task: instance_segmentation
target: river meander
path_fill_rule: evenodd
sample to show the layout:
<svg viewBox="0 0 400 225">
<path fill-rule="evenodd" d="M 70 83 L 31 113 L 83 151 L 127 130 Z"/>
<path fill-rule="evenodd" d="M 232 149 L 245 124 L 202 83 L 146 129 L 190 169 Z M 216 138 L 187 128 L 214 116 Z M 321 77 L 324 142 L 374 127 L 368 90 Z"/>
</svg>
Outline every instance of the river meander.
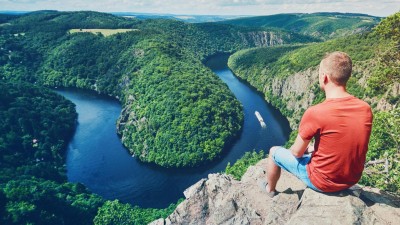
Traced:
<svg viewBox="0 0 400 225">
<path fill-rule="evenodd" d="M 121 106 L 117 100 L 88 91 L 73 89 L 56 90 L 61 94 L 76 104 L 76 109 L 78 113 L 78 125 L 73 138 L 68 147 L 67 160 L 67 175 L 70 182 L 81 182 L 92 191 L 107 199 L 118 199 L 122 202 L 126 202 L 142 207 L 163 208 L 183 197 L 183 191 L 202 178 L 206 178 L 209 173 L 216 173 L 224 170 L 228 162 L 232 164 L 246 152 L 254 149 L 259 150 L 268 150 L 271 146 L 284 144 L 288 137 L 290 130 L 287 120 L 277 111 L 264 101 L 262 97 L 248 86 L 235 77 L 226 65 L 227 55 L 220 55 L 210 58 L 206 64 L 225 82 L 236 97 L 243 104 L 244 116 L 244 122 L 241 135 L 222 156 L 214 162 L 202 167 L 187 169 L 167 169 L 143 163 L 132 157 L 122 145 L 120 140 L 116 133 L 116 121 L 121 111 Z M 255 115 L 255 110 L 260 113 L 266 124 L 266 128 L 262 128 Z"/>
</svg>

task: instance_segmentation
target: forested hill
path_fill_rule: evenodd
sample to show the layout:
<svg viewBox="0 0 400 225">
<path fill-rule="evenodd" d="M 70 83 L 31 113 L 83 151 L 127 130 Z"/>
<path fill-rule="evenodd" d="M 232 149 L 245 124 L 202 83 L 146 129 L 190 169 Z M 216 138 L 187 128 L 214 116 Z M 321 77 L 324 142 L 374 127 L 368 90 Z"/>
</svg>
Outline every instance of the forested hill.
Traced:
<svg viewBox="0 0 400 225">
<path fill-rule="evenodd" d="M 273 27 L 287 30 L 310 36 L 324 40 L 340 37 L 351 35 L 351 34 L 362 33 L 369 30 L 377 24 L 382 18 L 362 14 L 340 13 L 312 13 L 310 14 L 296 13 L 294 14 L 280 14 L 268 16 L 263 16 L 244 18 L 222 21 L 221 23 L 237 25 L 248 27 L 265 27 L 263 28 Z"/>
<path fill-rule="evenodd" d="M 400 112 L 398 108 L 400 101 L 400 72 L 399 68 L 400 58 L 400 13 L 396 13 L 382 21 L 372 32 L 362 35 L 357 35 L 304 46 L 264 48 L 257 48 L 239 51 L 230 57 L 228 64 L 235 74 L 248 82 L 265 95 L 266 99 L 281 111 L 289 120 L 295 131 L 304 112 L 309 106 L 320 102 L 325 98 L 318 84 L 318 66 L 321 59 L 327 52 L 340 51 L 348 52 L 353 61 L 353 73 L 347 85 L 348 91 L 352 94 L 368 102 L 374 110 L 374 121 L 367 159 L 367 168 L 360 183 L 399 193 L 400 187 L 399 177 L 400 159 L 399 145 L 400 135 Z M 294 132 L 291 136 L 292 140 L 298 134 Z"/>
<path fill-rule="evenodd" d="M 118 128 L 124 144 L 132 154 L 144 161 L 151 162 L 168 167 L 195 166 L 218 157 L 225 145 L 237 135 L 241 128 L 243 117 L 240 104 L 222 81 L 201 63 L 206 57 L 219 52 L 232 52 L 243 48 L 281 45 L 291 43 L 305 43 L 316 39 L 291 32 L 260 28 L 239 28 L 232 25 L 208 23 L 190 24 L 172 20 L 141 20 L 119 17 L 104 13 L 92 12 L 72 12 L 38 11 L 7 19 L 0 27 L 0 78 L 15 82 L 24 81 L 52 87 L 57 86 L 84 88 L 111 95 L 119 98 L 124 108 Z"/>
</svg>

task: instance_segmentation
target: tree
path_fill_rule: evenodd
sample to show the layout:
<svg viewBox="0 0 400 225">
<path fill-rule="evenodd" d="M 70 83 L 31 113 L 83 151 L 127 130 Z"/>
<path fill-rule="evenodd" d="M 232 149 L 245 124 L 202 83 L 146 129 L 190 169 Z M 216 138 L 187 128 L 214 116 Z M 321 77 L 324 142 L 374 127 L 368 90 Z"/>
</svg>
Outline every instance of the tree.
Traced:
<svg viewBox="0 0 400 225">
<path fill-rule="evenodd" d="M 378 68 L 373 75 L 368 81 L 369 87 L 374 91 L 380 94 L 382 94 L 383 91 L 381 87 L 383 85 L 387 86 L 396 82 L 400 82 L 400 16 L 400 12 L 399 12 L 382 20 L 380 24 L 374 29 L 375 34 L 381 37 L 382 40 L 391 40 L 383 51 L 379 53 L 377 66 Z M 394 103 L 399 101 L 398 96 L 391 96 Z"/>
</svg>

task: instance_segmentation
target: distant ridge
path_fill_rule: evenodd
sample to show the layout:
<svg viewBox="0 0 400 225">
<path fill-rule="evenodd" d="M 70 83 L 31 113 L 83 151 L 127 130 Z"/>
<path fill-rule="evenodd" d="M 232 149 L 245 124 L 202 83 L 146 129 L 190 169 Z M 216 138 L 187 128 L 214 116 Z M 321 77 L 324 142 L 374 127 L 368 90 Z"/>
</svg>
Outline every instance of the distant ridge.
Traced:
<svg viewBox="0 0 400 225">
<path fill-rule="evenodd" d="M 302 14 L 319 15 L 337 15 L 354 16 L 362 16 L 373 17 L 382 18 L 384 17 L 380 17 L 367 14 L 359 13 L 350 13 L 334 12 L 317 12 L 313 13 L 299 13 L 297 14 Z"/>
<path fill-rule="evenodd" d="M 179 14 L 157 13 L 150 13 L 128 12 L 103 12 L 117 16 L 124 17 L 131 17 L 139 19 L 171 19 L 193 23 L 212 22 L 216 22 L 233 19 L 241 18 L 246 17 L 250 17 L 245 15 L 201 15 Z M 10 11 L 4 10 L 6 11 L 0 11 L 0 14 L 13 15 L 33 14 L 47 12 L 51 13 L 58 12 L 70 12 L 68 11 L 49 10 L 29 11 Z"/>
<path fill-rule="evenodd" d="M 128 17 L 133 17 L 139 19 L 171 19 L 188 22 L 191 23 L 212 22 L 217 22 L 232 19 L 242 18 L 248 16 L 240 15 L 201 15 L 179 14 L 173 14 L 151 13 L 146 13 L 126 12 L 112 12 L 110 13 L 117 16 Z"/>
<path fill-rule="evenodd" d="M 329 12 L 301 13 L 290 13 L 267 15 L 258 15 L 254 16 L 248 15 L 201 15 L 179 14 L 157 13 L 124 12 L 104 12 L 114 15 L 124 17 L 133 17 L 139 19 L 173 19 L 187 22 L 191 23 L 214 22 L 219 22 L 226 21 L 231 24 L 243 20 L 249 20 L 247 19 L 255 20 L 277 16 L 291 15 L 302 16 L 306 15 L 323 16 L 336 16 L 340 15 L 342 16 L 357 17 L 361 17 L 384 18 L 382 17 L 378 17 L 366 14 L 358 13 L 351 13 Z M 11 11 L 5 10 L 0 12 L 0 14 L 15 15 L 21 15 L 30 13 L 37 14 L 35 13 L 52 12 L 70 12 L 68 11 L 49 10 L 27 11 Z M 240 25 L 246 25 L 241 23 Z"/>
<path fill-rule="evenodd" d="M 220 23 L 250 27 L 259 27 L 266 28 L 268 27 L 285 29 L 293 32 L 297 32 L 304 35 L 308 35 L 325 40 L 357 33 L 362 33 L 369 30 L 373 27 L 377 25 L 382 18 L 358 13 L 348 13 L 326 12 L 321 12 L 317 13 L 300 13 L 280 14 L 265 16 L 248 17 L 223 21 Z"/>
<path fill-rule="evenodd" d="M 18 15 L 25 14 L 30 12 L 32 11 L 0 11 L 0 14 L 5 14 Z"/>
</svg>

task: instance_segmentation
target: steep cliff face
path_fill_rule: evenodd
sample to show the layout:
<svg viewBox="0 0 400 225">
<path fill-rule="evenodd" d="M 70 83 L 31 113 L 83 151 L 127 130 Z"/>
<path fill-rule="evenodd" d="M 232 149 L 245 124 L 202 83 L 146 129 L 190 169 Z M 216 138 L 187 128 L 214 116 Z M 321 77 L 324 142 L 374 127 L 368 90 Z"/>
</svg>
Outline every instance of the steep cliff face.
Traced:
<svg viewBox="0 0 400 225">
<path fill-rule="evenodd" d="M 374 189 L 356 187 L 350 190 L 329 194 L 318 193 L 308 188 L 293 175 L 283 171 L 277 189 L 281 193 L 270 199 L 257 183 L 265 179 L 267 160 L 262 160 L 257 165 L 250 167 L 240 181 L 235 180 L 230 176 L 222 174 L 210 174 L 208 179 L 203 179 L 187 189 L 184 193 L 186 198 L 168 218 L 154 221 L 151 225 L 176 224 L 396 224 L 400 219 L 400 200 Z"/>
<path fill-rule="evenodd" d="M 268 31 L 251 31 L 253 32 L 242 33 L 238 33 L 238 34 L 245 46 L 250 46 L 263 47 L 281 45 L 289 41 L 290 39 L 290 35 L 276 32 Z"/>
<path fill-rule="evenodd" d="M 292 129 L 296 129 L 298 125 L 299 121 L 304 110 L 311 106 L 315 98 L 314 90 L 318 82 L 318 68 L 310 68 L 304 71 L 297 73 L 285 78 L 274 78 L 271 83 L 266 83 L 263 88 L 263 93 L 268 93 L 267 98 L 268 101 L 273 101 L 273 99 L 280 98 L 281 102 L 285 102 L 286 104 L 285 108 L 290 111 L 292 116 L 288 117 L 288 119 Z"/>
<path fill-rule="evenodd" d="M 376 107 L 378 110 L 387 111 L 395 109 L 398 105 L 396 102 L 391 102 L 390 99 L 391 96 L 400 96 L 400 83 L 396 82 L 391 86 L 391 88 L 383 95 L 385 96 L 378 100 L 377 107 Z"/>
<path fill-rule="evenodd" d="M 139 118 L 135 112 L 135 110 L 132 110 L 134 101 L 136 101 L 136 99 L 131 95 L 129 95 L 126 104 L 125 104 L 117 121 L 117 133 L 121 136 L 121 140 L 125 145 L 125 143 L 129 137 L 129 133 L 127 131 L 127 127 L 132 126 L 136 127 L 136 129 L 140 131 L 141 130 L 148 124 L 146 117 Z M 148 150 L 147 152 L 148 147 L 146 142 L 144 139 L 143 143 L 143 147 L 141 150 L 141 156 L 144 157 L 148 154 Z"/>
</svg>

